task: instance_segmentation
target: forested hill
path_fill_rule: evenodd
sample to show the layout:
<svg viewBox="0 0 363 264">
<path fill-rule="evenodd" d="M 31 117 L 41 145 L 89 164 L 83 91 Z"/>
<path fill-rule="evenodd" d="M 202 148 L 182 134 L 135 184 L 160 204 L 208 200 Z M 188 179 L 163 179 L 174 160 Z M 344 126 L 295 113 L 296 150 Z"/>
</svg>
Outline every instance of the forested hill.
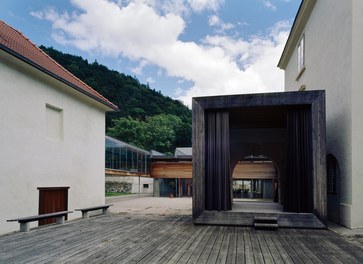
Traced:
<svg viewBox="0 0 363 264">
<path fill-rule="evenodd" d="M 135 77 L 129 76 L 110 69 L 103 65 L 97 63 L 97 61 L 91 63 L 79 56 L 72 55 L 63 53 L 51 47 L 40 46 L 41 49 L 65 68 L 97 91 L 119 107 L 120 112 L 116 114 L 108 116 L 107 123 L 108 127 L 111 126 L 110 119 L 123 116 L 125 117 L 130 116 L 133 118 L 145 119 L 146 116 L 152 116 L 160 114 L 169 114 L 178 116 L 184 121 L 191 121 L 191 111 L 179 101 L 163 95 L 159 92 L 149 88 L 148 85 L 141 84 Z"/>
<path fill-rule="evenodd" d="M 191 110 L 179 101 L 165 96 L 146 85 L 142 84 L 134 77 L 109 69 L 105 66 L 100 64 L 96 61 L 91 63 L 79 56 L 72 55 L 63 53 L 51 47 L 40 46 L 41 49 L 65 68 L 119 107 L 120 112 L 106 114 L 106 130 L 109 131 L 117 124 L 116 120 L 126 118 L 143 122 L 148 121 L 147 117 L 160 116 L 174 116 L 179 117 L 182 123 L 174 143 L 166 150 L 158 150 L 172 152 L 173 147 L 191 146 Z M 123 135 L 113 134 L 113 136 L 117 137 L 127 142 L 132 140 Z M 153 146 L 146 146 L 137 142 L 134 144 L 146 149 Z"/>
</svg>

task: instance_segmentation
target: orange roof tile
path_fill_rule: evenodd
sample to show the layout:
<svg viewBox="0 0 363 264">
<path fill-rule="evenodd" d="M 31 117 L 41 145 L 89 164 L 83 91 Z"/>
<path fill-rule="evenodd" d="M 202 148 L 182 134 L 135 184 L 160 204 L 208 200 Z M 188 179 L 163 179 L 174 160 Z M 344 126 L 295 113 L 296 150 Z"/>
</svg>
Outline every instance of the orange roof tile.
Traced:
<svg viewBox="0 0 363 264">
<path fill-rule="evenodd" d="M 119 108 L 85 83 L 65 69 L 34 44 L 20 32 L 0 20 L 0 49 L 4 50 L 44 72 L 65 83 L 69 86 L 83 93 L 109 107 L 115 110 Z"/>
</svg>

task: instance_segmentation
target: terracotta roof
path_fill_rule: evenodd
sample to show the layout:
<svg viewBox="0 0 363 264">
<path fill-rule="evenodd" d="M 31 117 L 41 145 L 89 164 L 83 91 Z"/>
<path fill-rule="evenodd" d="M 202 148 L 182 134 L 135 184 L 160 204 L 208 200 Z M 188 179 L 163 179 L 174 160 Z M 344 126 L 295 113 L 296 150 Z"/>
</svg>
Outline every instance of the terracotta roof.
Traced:
<svg viewBox="0 0 363 264">
<path fill-rule="evenodd" d="M 34 44 L 20 32 L 0 20 L 0 48 L 46 73 L 68 85 L 74 89 L 90 97 L 115 110 L 119 108 L 85 83 L 65 69 Z"/>
</svg>

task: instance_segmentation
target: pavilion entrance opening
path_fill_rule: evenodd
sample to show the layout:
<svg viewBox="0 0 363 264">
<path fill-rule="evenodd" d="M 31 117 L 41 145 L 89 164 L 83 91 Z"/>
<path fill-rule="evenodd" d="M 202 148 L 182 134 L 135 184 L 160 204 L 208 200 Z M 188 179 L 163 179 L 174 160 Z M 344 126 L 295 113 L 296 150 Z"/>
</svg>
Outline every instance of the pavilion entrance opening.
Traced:
<svg viewBox="0 0 363 264">
<path fill-rule="evenodd" d="M 193 99 L 193 218 L 196 223 L 223 223 L 231 217 L 228 211 L 235 211 L 236 199 L 250 199 L 254 200 L 266 198 L 272 204 L 282 206 L 284 212 L 313 214 L 324 221 L 326 217 L 326 182 L 325 153 L 325 110 L 324 91 L 313 91 L 301 93 L 280 93 L 202 97 Z M 276 169 L 277 175 L 268 179 L 249 177 L 235 180 L 233 176 L 238 166 L 242 166 L 246 157 L 253 157 L 268 158 Z M 239 195 L 244 198 L 237 198 Z"/>
<path fill-rule="evenodd" d="M 235 164 L 232 174 L 232 194 L 233 200 L 232 207 L 232 211 L 245 212 L 278 212 L 282 211 L 282 206 L 279 202 L 279 181 L 277 168 L 273 161 L 262 155 L 255 157 L 252 154 Z"/>
<path fill-rule="evenodd" d="M 268 108 L 254 107 L 229 109 L 229 126 L 230 156 L 232 172 L 232 211 L 282 211 L 283 197 L 283 181 L 287 153 L 286 150 L 286 120 L 287 112 L 286 107 L 274 107 Z"/>
</svg>

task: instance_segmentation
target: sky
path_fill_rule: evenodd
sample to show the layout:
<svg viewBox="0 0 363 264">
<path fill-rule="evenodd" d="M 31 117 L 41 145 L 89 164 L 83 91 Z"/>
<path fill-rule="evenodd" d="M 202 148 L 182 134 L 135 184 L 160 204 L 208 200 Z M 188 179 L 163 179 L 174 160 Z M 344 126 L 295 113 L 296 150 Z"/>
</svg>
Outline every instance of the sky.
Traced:
<svg viewBox="0 0 363 264">
<path fill-rule="evenodd" d="M 186 105 L 191 106 L 191 98 L 199 96 L 254 93 L 284 91 L 284 73 L 277 65 L 301 1 L 297 0 L 1 0 L 0 19 L 21 32 L 35 44 L 54 48 L 63 52 L 81 56 L 91 62 L 97 61 L 111 69 L 136 77 L 140 82 L 145 84 L 167 96 L 180 100 Z"/>
</svg>

